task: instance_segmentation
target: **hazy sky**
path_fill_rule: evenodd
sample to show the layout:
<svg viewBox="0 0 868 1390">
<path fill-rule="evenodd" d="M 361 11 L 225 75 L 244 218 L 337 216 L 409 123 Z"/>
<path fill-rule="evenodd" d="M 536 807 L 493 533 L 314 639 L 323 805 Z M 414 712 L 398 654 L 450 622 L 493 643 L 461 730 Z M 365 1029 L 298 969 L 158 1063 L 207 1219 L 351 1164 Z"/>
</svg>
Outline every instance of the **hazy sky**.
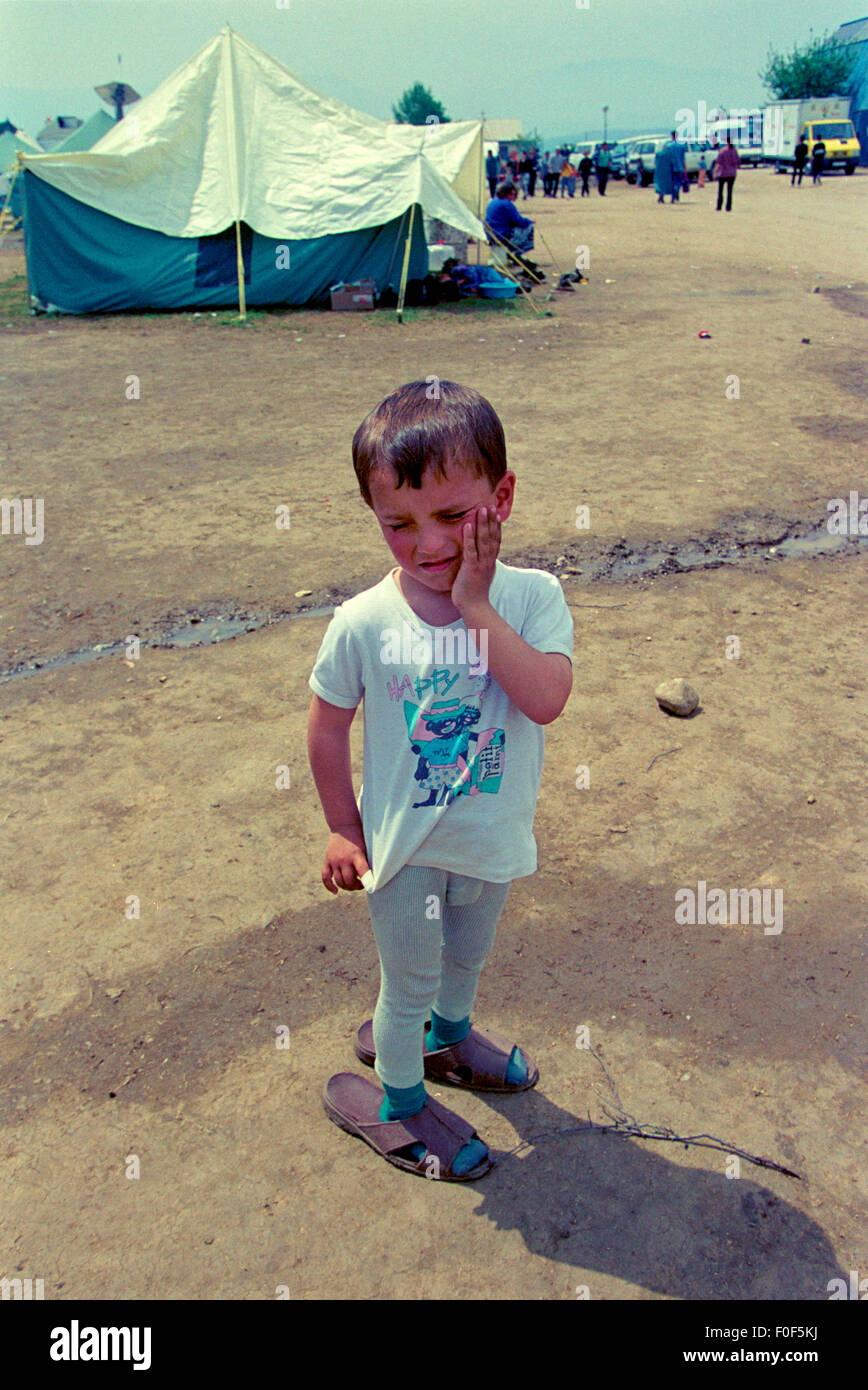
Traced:
<svg viewBox="0 0 868 1390">
<path fill-rule="evenodd" d="M 117 78 L 120 52 L 123 77 L 144 96 L 228 23 L 321 91 L 383 119 L 392 119 L 391 104 L 416 80 L 430 88 L 453 120 L 479 115 L 513 117 L 547 137 L 596 135 L 602 128 L 602 106 L 608 104 L 610 134 L 669 130 L 677 110 L 696 106 L 752 107 L 768 97 L 758 76 L 770 47 L 784 50 L 860 16 L 868 9 L 868 0 L 803 0 L 586 0 L 532 0 L 159 0 L 0 0 L 0 113 L 34 136 L 48 115 L 69 114 L 87 118 L 100 104 L 92 87 Z"/>
</svg>

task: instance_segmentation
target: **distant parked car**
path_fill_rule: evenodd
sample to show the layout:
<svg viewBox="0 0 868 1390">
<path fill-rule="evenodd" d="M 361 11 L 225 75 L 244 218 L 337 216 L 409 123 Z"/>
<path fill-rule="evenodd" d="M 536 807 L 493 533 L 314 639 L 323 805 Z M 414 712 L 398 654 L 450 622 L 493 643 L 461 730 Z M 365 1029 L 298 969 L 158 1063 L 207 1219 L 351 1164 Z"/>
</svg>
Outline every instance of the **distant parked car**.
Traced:
<svg viewBox="0 0 868 1390">
<path fill-rule="evenodd" d="M 630 157 L 634 152 L 637 145 L 641 141 L 641 137 L 634 137 L 620 142 L 620 146 L 623 152 L 624 162 L 624 174 L 625 178 L 628 183 L 636 183 L 636 177 L 635 173 L 631 171 L 629 164 Z"/>
<path fill-rule="evenodd" d="M 669 142 L 671 136 L 664 135 L 642 137 L 636 140 L 627 161 L 627 175 L 631 182 L 635 182 L 644 187 L 653 181 L 655 158 L 658 151 Z"/>
<path fill-rule="evenodd" d="M 616 177 L 625 177 L 626 173 L 626 162 L 627 150 L 625 142 L 618 141 L 613 149 L 613 155 L 617 160 L 620 167 L 620 173 Z"/>
<path fill-rule="evenodd" d="M 712 147 L 711 141 L 704 140 L 691 140 L 683 142 L 685 146 L 685 167 L 689 177 L 693 179 L 698 179 L 700 157 L 704 154 L 707 173 L 710 179 L 713 175 L 714 164 L 720 151 L 719 147 Z"/>
<path fill-rule="evenodd" d="M 658 152 L 670 142 L 672 136 L 645 137 L 634 141 L 627 155 L 627 179 L 645 186 L 653 181 L 656 156 Z M 684 149 L 685 170 L 689 179 L 696 180 L 698 176 L 701 156 L 705 155 L 706 167 L 709 179 L 713 174 L 713 166 L 720 148 L 713 148 L 708 140 L 686 140 L 679 142 Z"/>
</svg>

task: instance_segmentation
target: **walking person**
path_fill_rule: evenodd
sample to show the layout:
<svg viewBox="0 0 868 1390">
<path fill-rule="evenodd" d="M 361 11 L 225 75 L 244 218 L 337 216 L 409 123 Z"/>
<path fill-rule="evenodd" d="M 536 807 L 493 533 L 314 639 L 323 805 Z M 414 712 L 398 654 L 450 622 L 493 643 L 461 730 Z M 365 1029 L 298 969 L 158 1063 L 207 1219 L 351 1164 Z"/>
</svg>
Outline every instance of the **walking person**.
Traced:
<svg viewBox="0 0 868 1390">
<path fill-rule="evenodd" d="M 589 179 L 593 169 L 593 163 L 588 153 L 585 153 L 578 166 L 578 171 L 582 181 L 581 192 L 580 197 L 589 196 Z"/>
<path fill-rule="evenodd" d="M 497 185 L 499 172 L 499 162 L 496 155 L 491 151 L 486 158 L 485 166 L 487 179 L 489 184 L 491 198 L 495 197 L 495 189 Z"/>
<path fill-rule="evenodd" d="M 707 165 L 705 155 L 703 152 L 700 156 L 697 179 L 697 187 L 700 189 L 704 187 L 707 180 Z"/>
<path fill-rule="evenodd" d="M 813 184 L 822 183 L 822 174 L 825 160 L 826 150 L 825 144 L 821 139 L 814 144 L 812 155 L 812 180 Z"/>
<path fill-rule="evenodd" d="M 737 150 L 732 144 L 732 138 L 728 136 L 726 144 L 721 151 L 716 162 L 716 174 L 718 182 L 718 196 L 716 210 L 722 210 L 725 184 L 726 188 L 726 212 L 731 211 L 733 188 L 740 160 Z"/>
<path fill-rule="evenodd" d="M 677 139 L 676 131 L 672 130 L 671 139 L 666 148 L 669 155 L 671 170 L 671 203 L 679 202 L 685 171 L 685 148 Z"/>
<path fill-rule="evenodd" d="M 559 182 L 563 166 L 566 161 L 564 156 L 561 150 L 557 150 L 552 158 L 550 163 L 551 173 L 551 197 L 557 197 Z"/>
<path fill-rule="evenodd" d="M 802 179 L 807 162 L 809 150 L 803 133 L 794 151 L 794 166 L 791 181 L 791 187 L 796 183 L 796 177 L 798 174 L 798 186 L 801 186 Z"/>
<path fill-rule="evenodd" d="M 530 179 L 533 167 L 532 161 L 527 151 L 522 158 L 519 167 L 523 201 L 527 199 L 529 195 Z"/>
<path fill-rule="evenodd" d="M 658 149 L 655 155 L 654 168 L 654 186 L 658 196 L 658 204 L 664 204 L 666 195 L 673 195 L 673 177 L 672 162 L 670 152 L 670 148 L 668 144 Z"/>
<path fill-rule="evenodd" d="M 597 155 L 596 166 L 598 190 L 601 196 L 605 196 L 605 192 L 609 176 L 611 164 L 611 157 L 608 144 L 604 142 L 601 149 Z"/>
<path fill-rule="evenodd" d="M 529 196 L 533 199 L 535 192 L 535 187 L 540 164 L 539 153 L 535 146 L 531 151 L 531 166 L 529 189 Z"/>
<path fill-rule="evenodd" d="M 543 196 L 546 197 L 550 196 L 551 190 L 551 171 L 550 152 L 545 152 L 540 165 L 540 169 L 543 181 Z"/>
<path fill-rule="evenodd" d="M 561 172 L 561 197 L 563 198 L 565 194 L 571 198 L 575 196 L 576 170 L 568 157 Z"/>
</svg>

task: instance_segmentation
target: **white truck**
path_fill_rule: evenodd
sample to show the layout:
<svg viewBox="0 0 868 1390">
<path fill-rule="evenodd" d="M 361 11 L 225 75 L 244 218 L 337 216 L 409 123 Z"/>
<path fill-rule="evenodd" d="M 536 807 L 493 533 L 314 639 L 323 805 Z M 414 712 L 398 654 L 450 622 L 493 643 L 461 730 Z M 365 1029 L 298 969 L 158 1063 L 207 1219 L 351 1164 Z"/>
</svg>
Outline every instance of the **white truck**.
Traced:
<svg viewBox="0 0 868 1390">
<path fill-rule="evenodd" d="M 830 96 L 822 98 L 781 101 L 767 105 L 763 112 L 763 161 L 774 165 L 777 173 L 794 164 L 794 151 L 801 137 L 807 142 L 809 166 L 815 144 L 822 139 L 826 150 L 824 167 L 843 166 L 847 175 L 853 173 L 860 156 L 859 142 L 849 114 L 850 102 L 848 96 Z"/>
<path fill-rule="evenodd" d="M 730 116 L 707 123 L 704 134 L 713 147 L 722 148 L 730 137 L 738 152 L 741 166 L 762 164 L 763 160 L 763 144 L 762 139 L 763 119 L 762 112 L 758 109 L 735 112 Z"/>
</svg>

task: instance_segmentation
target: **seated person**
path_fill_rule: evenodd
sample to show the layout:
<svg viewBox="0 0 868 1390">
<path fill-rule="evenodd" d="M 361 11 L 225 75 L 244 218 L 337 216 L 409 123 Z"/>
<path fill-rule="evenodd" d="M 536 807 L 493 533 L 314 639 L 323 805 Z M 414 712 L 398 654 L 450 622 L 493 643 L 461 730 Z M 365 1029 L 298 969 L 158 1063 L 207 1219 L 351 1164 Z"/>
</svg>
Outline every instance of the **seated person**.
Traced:
<svg viewBox="0 0 868 1390">
<path fill-rule="evenodd" d="M 536 265 L 523 254 L 534 248 L 534 222 L 520 215 L 515 206 L 517 192 L 514 184 L 507 180 L 497 186 L 494 197 L 487 206 L 484 219 L 486 227 L 500 239 L 493 244 L 506 243 L 509 259 L 519 266 L 535 280 L 539 281 L 545 278 Z"/>
</svg>

